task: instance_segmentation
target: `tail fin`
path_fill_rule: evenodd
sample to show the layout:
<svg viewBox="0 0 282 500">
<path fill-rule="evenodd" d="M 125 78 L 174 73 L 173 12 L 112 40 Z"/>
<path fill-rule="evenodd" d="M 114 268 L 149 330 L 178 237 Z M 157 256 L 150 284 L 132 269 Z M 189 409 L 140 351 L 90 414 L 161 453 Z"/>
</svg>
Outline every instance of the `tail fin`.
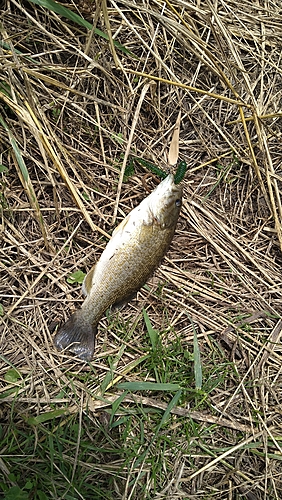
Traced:
<svg viewBox="0 0 282 500">
<path fill-rule="evenodd" d="M 95 344 L 95 339 L 97 331 L 97 327 L 90 324 L 84 321 L 81 315 L 81 310 L 75 312 L 59 330 L 54 338 L 54 346 L 60 351 L 67 348 L 82 360 L 86 361 L 90 361 L 93 356 Z"/>
</svg>

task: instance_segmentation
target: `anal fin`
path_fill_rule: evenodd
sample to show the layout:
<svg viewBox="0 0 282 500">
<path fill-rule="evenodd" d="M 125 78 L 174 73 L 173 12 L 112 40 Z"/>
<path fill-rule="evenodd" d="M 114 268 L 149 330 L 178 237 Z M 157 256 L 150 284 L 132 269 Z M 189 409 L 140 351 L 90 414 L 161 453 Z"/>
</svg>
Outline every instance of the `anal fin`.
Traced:
<svg viewBox="0 0 282 500">
<path fill-rule="evenodd" d="M 96 263 L 90 270 L 85 277 L 82 284 L 82 293 L 84 296 L 88 296 L 90 293 L 92 287 L 94 272 L 95 274 Z"/>
</svg>

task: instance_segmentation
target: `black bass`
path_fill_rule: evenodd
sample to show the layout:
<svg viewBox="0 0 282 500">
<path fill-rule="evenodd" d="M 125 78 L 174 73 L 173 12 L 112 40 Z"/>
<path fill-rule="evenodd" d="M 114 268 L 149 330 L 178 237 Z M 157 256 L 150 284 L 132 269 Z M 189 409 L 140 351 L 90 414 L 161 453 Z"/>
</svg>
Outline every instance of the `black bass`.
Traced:
<svg viewBox="0 0 282 500">
<path fill-rule="evenodd" d="M 164 256 L 172 240 L 181 208 L 182 188 L 174 183 L 174 174 L 169 174 L 138 206 L 133 209 L 117 227 L 100 258 L 85 277 L 82 287 L 83 293 L 87 296 L 81 308 L 77 310 L 59 330 L 54 338 L 54 344 L 59 351 L 67 348 L 84 361 L 90 361 L 94 352 L 97 325 L 107 309 L 111 306 L 121 304 L 129 300 L 140 288 L 152 274 Z"/>
</svg>

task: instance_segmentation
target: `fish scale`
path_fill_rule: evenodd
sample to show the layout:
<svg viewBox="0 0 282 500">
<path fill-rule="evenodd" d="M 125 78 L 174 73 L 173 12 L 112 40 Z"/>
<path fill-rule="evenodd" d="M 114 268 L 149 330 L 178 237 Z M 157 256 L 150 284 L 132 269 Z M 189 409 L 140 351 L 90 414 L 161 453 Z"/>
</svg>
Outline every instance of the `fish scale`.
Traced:
<svg viewBox="0 0 282 500">
<path fill-rule="evenodd" d="M 75 354 L 82 360 L 89 361 L 93 356 L 98 323 L 109 307 L 129 300 L 131 296 L 141 288 L 156 268 L 164 256 L 172 240 L 181 207 L 182 189 L 179 185 L 175 185 L 173 175 L 169 174 L 140 204 L 131 211 L 114 231 L 112 236 L 98 262 L 94 265 L 85 278 L 83 285 L 83 291 L 87 296 L 81 308 L 75 312 L 61 328 L 55 336 L 54 343 L 58 350 L 68 349 Z"/>
</svg>

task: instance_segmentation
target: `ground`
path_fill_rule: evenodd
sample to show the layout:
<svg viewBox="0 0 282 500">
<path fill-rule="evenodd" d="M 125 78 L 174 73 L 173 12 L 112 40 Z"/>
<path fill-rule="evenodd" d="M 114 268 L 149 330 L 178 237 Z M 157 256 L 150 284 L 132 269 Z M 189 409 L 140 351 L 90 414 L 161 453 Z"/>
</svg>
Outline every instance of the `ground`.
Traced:
<svg viewBox="0 0 282 500">
<path fill-rule="evenodd" d="M 133 1 L 67 2 L 13 0 L 1 2 L 0 111 L 1 150 L 0 347 L 0 496 L 6 499 L 174 499 L 278 499 L 282 497 L 281 467 L 281 358 L 281 276 L 282 220 L 281 185 L 282 14 L 280 1 L 176 0 L 172 3 Z M 89 364 L 80 361 L 68 352 L 58 353 L 52 343 L 54 331 L 82 302 L 80 279 L 100 256 L 116 224 L 151 191 L 160 179 L 135 158 L 141 158 L 167 172 L 172 131 L 180 111 L 179 160 L 188 164 L 183 184 L 183 206 L 172 244 L 160 267 L 132 301 L 120 310 L 108 310 L 100 323 L 94 358 Z"/>
</svg>

